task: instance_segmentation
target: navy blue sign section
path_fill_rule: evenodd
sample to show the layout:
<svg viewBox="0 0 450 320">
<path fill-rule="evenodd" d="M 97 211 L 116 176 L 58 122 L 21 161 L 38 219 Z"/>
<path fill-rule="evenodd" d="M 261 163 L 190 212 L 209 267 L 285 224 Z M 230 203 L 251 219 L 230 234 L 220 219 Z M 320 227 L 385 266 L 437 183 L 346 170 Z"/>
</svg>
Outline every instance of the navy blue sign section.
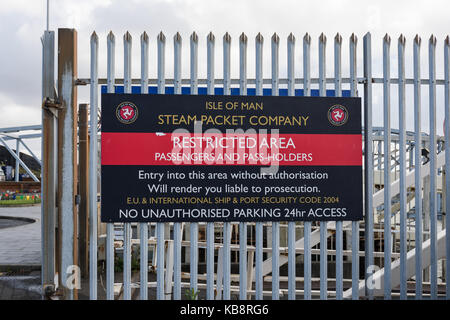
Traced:
<svg viewBox="0 0 450 320">
<path fill-rule="evenodd" d="M 107 222 L 288 221 L 362 220 L 362 159 L 361 102 L 360 98 L 308 97 L 234 96 L 126 94 L 102 94 L 101 221 Z"/>
</svg>

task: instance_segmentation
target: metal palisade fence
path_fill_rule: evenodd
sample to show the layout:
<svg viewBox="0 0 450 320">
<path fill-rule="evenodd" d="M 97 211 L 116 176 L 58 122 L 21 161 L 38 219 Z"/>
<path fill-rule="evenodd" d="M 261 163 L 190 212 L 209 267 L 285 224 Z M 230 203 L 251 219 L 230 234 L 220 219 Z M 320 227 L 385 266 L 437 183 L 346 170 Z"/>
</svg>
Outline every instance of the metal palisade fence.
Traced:
<svg viewBox="0 0 450 320">
<path fill-rule="evenodd" d="M 90 86 L 90 156 L 89 178 L 90 192 L 89 267 L 90 299 L 97 299 L 98 230 L 102 230 L 97 224 L 98 203 L 97 184 L 100 171 L 98 165 L 98 126 L 99 92 L 177 94 L 191 94 L 321 96 L 357 96 L 360 91 L 363 97 L 364 135 L 364 221 L 306 222 L 172 223 L 106 224 L 105 256 L 106 274 L 106 299 L 115 299 L 115 288 L 121 288 L 123 299 L 132 299 L 132 288 L 139 287 L 140 299 L 148 299 L 149 287 L 156 287 L 156 299 L 185 299 L 185 289 L 205 292 L 206 299 L 281 299 L 353 299 L 382 297 L 386 299 L 430 296 L 435 299 L 445 294 L 450 299 L 450 288 L 447 280 L 450 251 L 450 236 L 445 232 L 450 219 L 445 213 L 450 206 L 450 182 L 449 127 L 449 62 L 450 44 L 448 36 L 444 42 L 444 79 L 436 79 L 436 38 L 432 35 L 427 44 L 429 78 L 423 78 L 421 72 L 421 39 L 417 35 L 413 40 L 412 64 L 413 78 L 406 78 L 405 37 L 400 35 L 397 43 L 396 78 L 391 77 L 391 39 L 387 34 L 381 41 L 383 72 L 380 78 L 372 76 L 372 38 L 370 32 L 364 36 L 362 49 L 363 59 L 362 74 L 358 78 L 357 38 L 354 34 L 345 42 L 338 33 L 334 39 L 334 77 L 326 78 L 326 51 L 327 39 L 323 33 L 318 39 L 318 78 L 311 77 L 311 48 L 314 44 L 308 33 L 302 38 L 302 47 L 291 32 L 287 39 L 287 78 L 280 78 L 280 37 L 275 34 L 270 38 L 271 78 L 263 79 L 263 58 L 264 38 L 260 33 L 255 37 L 254 78 L 248 77 L 248 38 L 243 32 L 239 39 L 239 79 L 231 79 L 231 37 L 227 32 L 222 39 L 223 57 L 223 79 L 217 79 L 215 74 L 216 38 L 211 32 L 206 38 L 206 60 L 199 62 L 199 36 L 194 32 L 190 38 L 190 79 L 182 79 L 182 38 L 178 32 L 173 38 L 173 78 L 166 79 L 166 37 L 162 32 L 157 35 L 157 66 L 149 64 L 149 44 L 152 40 L 145 32 L 140 36 L 141 70 L 140 78 L 132 78 L 132 36 L 127 32 L 123 37 L 123 79 L 116 78 L 116 39 L 112 32 L 107 35 L 107 61 L 100 61 L 98 52 L 99 40 L 94 31 L 91 37 L 90 78 L 76 81 Z M 380 88 L 383 128 L 374 127 L 373 91 Z M 140 281 L 132 280 L 132 246 L 139 246 Z M 123 279 L 115 279 L 115 250 L 123 253 Z M 444 136 L 437 136 L 437 121 L 444 121 L 444 115 L 437 113 L 437 101 L 444 103 L 445 115 Z M 391 99 L 397 88 L 398 124 L 391 124 Z M 427 112 L 429 120 L 429 134 L 422 133 L 422 110 Z M 43 37 L 44 55 L 50 54 L 45 46 L 54 39 L 52 32 L 46 32 Z M 107 64 L 107 77 L 99 78 L 98 64 Z M 148 281 L 149 265 L 156 269 L 156 283 Z M 407 114 L 414 118 L 414 131 L 406 131 Z M 199 78 L 198 63 L 206 63 L 206 78 Z M 429 102 L 422 108 L 422 88 L 428 88 Z M 413 105 L 407 105 L 407 90 L 413 91 Z M 302 61 L 296 61 L 295 47 L 302 49 Z M 189 273 L 182 272 L 182 261 L 189 261 Z M 342 76 L 343 63 L 348 64 L 349 77 Z M 342 46 L 348 45 L 349 57 L 342 57 Z M 199 273 L 199 260 L 205 261 L 205 273 Z M 238 262 L 238 274 L 232 274 L 232 261 Z M 149 70 L 156 71 L 157 79 L 149 79 Z M 287 277 L 279 274 L 287 263 Z M 48 262 L 43 261 L 43 272 L 48 271 Z M 303 267 L 303 274 L 297 266 L 300 260 Z M 302 78 L 296 76 L 302 66 Z M 444 97 L 437 97 L 443 87 Z"/>
</svg>

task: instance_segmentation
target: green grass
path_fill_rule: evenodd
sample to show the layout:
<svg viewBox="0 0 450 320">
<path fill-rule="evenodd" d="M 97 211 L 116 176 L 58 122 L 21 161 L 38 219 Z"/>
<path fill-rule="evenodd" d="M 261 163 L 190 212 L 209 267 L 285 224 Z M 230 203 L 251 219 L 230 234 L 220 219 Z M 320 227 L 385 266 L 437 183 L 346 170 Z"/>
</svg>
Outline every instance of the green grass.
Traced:
<svg viewBox="0 0 450 320">
<path fill-rule="evenodd" d="M 36 204 L 41 202 L 41 200 L 39 199 L 18 199 L 14 200 L 0 200 L 0 206 L 10 206 L 17 205 L 32 204 Z"/>
</svg>

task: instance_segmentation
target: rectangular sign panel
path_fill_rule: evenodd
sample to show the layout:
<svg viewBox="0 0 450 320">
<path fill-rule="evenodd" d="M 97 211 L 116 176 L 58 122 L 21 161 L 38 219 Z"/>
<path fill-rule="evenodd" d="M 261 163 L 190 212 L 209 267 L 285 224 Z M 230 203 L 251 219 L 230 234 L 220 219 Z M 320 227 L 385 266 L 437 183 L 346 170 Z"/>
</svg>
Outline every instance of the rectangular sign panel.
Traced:
<svg viewBox="0 0 450 320">
<path fill-rule="evenodd" d="M 362 153 L 361 98 L 237 96 L 122 94 L 102 94 L 101 135 L 102 190 L 101 219 L 105 222 L 287 221 L 362 220 Z"/>
</svg>

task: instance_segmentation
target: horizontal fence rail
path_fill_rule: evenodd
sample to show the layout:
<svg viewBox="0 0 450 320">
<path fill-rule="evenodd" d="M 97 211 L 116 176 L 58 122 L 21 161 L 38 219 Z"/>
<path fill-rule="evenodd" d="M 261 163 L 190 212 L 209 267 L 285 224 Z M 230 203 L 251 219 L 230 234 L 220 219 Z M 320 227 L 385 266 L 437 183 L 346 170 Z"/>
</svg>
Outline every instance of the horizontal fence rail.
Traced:
<svg viewBox="0 0 450 320">
<path fill-rule="evenodd" d="M 406 299 L 413 297 L 450 298 L 448 275 L 450 237 L 446 232 L 450 217 L 445 214 L 450 205 L 450 157 L 448 152 L 450 135 L 449 78 L 449 37 L 444 40 L 444 79 L 436 79 L 436 38 L 431 36 L 426 46 L 428 78 L 422 78 L 421 65 L 422 44 L 419 35 L 409 41 L 402 34 L 396 41 L 397 50 L 391 50 L 391 36 L 374 41 L 369 33 L 364 35 L 360 48 L 356 34 L 345 40 L 338 34 L 329 42 L 323 33 L 315 42 L 308 33 L 298 41 L 293 33 L 283 40 L 276 33 L 266 42 L 262 34 L 258 34 L 251 42 L 243 32 L 236 44 L 228 32 L 220 39 L 209 33 L 203 40 L 194 32 L 187 41 L 188 50 L 184 49 L 182 36 L 178 33 L 170 40 L 161 32 L 154 39 L 144 32 L 137 45 L 128 31 L 119 42 L 111 31 L 106 38 L 106 60 L 100 58 L 98 48 L 100 39 L 94 31 L 90 44 L 90 78 L 78 78 L 74 85 L 90 85 L 90 214 L 89 278 L 91 299 L 98 299 L 99 277 L 104 287 L 106 299 L 238 299 L 358 299 L 363 298 Z M 97 225 L 99 167 L 98 130 L 99 93 L 181 94 L 363 97 L 364 179 L 364 220 L 328 222 L 152 223 L 107 223 L 103 228 Z M 140 49 L 140 79 L 132 76 L 132 47 Z M 382 77 L 374 77 L 373 53 L 382 52 Z M 123 50 L 123 74 L 116 78 L 116 46 Z M 215 62 L 218 44 L 222 50 L 221 78 L 216 78 Z M 106 271 L 104 275 L 97 272 L 98 259 L 104 259 Z M 422 118 L 429 115 L 428 133 L 422 132 Z M 199 78 L 198 66 L 206 63 L 206 78 Z M 173 58 L 166 60 L 166 45 L 173 45 Z M 405 77 L 407 65 L 412 62 L 413 79 Z M 206 61 L 199 61 L 199 48 L 206 48 Z M 173 74 L 166 78 L 166 61 L 173 65 Z M 333 51 L 334 64 L 327 66 L 327 52 Z M 313 63 L 318 66 L 318 78 L 310 76 Z M 239 78 L 232 78 L 232 67 L 239 65 Z M 437 129 L 445 119 L 444 136 L 438 136 Z M 99 77 L 99 64 L 106 65 L 107 74 Z M 255 56 L 251 58 L 246 54 L 250 45 L 254 45 Z M 250 64 L 255 66 L 255 74 L 250 78 L 247 71 Z M 140 271 L 133 272 L 132 263 L 137 257 Z M 189 54 L 189 65 L 182 65 L 183 54 Z M 149 52 L 151 42 L 156 42 L 157 52 Z M 239 49 L 239 59 L 235 62 L 231 53 Z M 264 52 L 270 55 L 270 65 L 265 65 Z M 102 244 L 106 254 L 100 258 L 98 248 Z M 271 78 L 263 78 L 265 68 L 271 71 Z M 286 78 L 280 78 L 280 68 L 286 68 Z M 407 131 L 408 119 L 412 119 L 413 131 Z M 119 266 L 123 271 L 122 279 L 115 276 Z M 182 78 L 183 70 L 189 70 L 190 78 Z M 148 62 L 151 56 L 156 56 L 156 66 Z M 380 105 L 374 103 L 374 95 L 380 95 Z M 348 57 L 342 54 L 344 46 L 348 46 Z M 149 71 L 157 73 L 157 78 L 149 78 Z M 296 60 L 296 50 L 300 52 L 302 60 Z M 358 66 L 358 53 L 362 58 L 362 65 Z M 335 74 L 327 78 L 327 68 Z M 412 61 L 406 60 L 411 50 Z M 376 122 L 382 123 L 383 127 L 374 126 Z M 425 104 L 422 95 L 429 97 Z"/>
</svg>

